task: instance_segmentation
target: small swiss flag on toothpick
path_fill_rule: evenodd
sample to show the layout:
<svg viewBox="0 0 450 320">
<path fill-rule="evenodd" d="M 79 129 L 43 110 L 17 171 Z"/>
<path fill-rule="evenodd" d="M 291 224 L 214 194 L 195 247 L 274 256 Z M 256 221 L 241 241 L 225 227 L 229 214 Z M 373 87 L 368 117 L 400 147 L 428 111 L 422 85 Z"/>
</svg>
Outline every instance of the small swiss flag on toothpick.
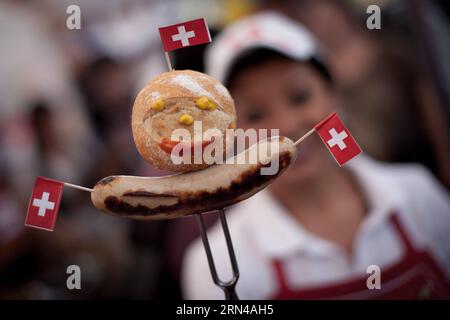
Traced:
<svg viewBox="0 0 450 320">
<path fill-rule="evenodd" d="M 211 42 L 211 36 L 205 18 L 201 18 L 199 19 L 193 20 L 177 24 L 159 28 L 160 35 L 164 50 L 166 60 L 169 70 L 173 70 L 168 52 L 185 47 L 198 45 Z"/>
<path fill-rule="evenodd" d="M 70 183 L 51 179 L 43 177 L 37 177 L 35 182 L 29 202 L 27 214 L 25 222 L 26 226 L 32 227 L 49 231 L 53 231 L 57 216 L 64 186 L 92 193 L 93 189 Z"/>
<path fill-rule="evenodd" d="M 63 182 L 42 177 L 37 177 L 34 186 L 29 203 L 25 224 L 27 226 L 41 229 L 49 231 L 53 231 L 58 212 L 59 207 L 64 185 Z"/>
<path fill-rule="evenodd" d="M 362 152 L 361 148 L 344 125 L 336 113 L 335 112 L 317 124 L 314 128 L 333 156 L 340 166 L 344 165 L 348 161 Z"/>
<path fill-rule="evenodd" d="M 211 42 L 211 38 L 209 30 L 205 18 L 198 19 L 177 24 L 159 28 L 160 36 L 162 41 L 163 47 L 166 52 L 172 51 L 177 49 L 185 47 L 198 45 Z"/>
</svg>

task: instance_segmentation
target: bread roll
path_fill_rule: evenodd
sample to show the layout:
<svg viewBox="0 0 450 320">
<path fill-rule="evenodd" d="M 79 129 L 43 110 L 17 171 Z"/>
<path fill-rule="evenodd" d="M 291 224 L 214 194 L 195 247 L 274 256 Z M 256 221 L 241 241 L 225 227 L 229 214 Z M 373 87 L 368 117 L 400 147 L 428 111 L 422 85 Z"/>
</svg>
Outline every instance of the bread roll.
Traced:
<svg viewBox="0 0 450 320">
<path fill-rule="evenodd" d="M 139 152 L 144 159 L 156 168 L 178 172 L 184 172 L 198 170 L 204 168 L 209 165 L 203 162 L 196 164 L 192 162 L 188 163 L 176 164 L 172 161 L 170 153 L 173 147 L 180 141 L 171 139 L 173 131 L 180 128 L 187 129 L 193 139 L 192 143 L 202 142 L 203 146 L 209 144 L 211 140 L 204 141 L 202 136 L 194 136 L 194 121 L 201 121 L 202 129 L 202 134 L 209 129 L 219 129 L 225 142 L 225 130 L 236 128 L 236 114 L 234 102 L 227 89 L 219 82 L 206 74 L 189 70 L 181 71 L 172 71 L 161 74 L 148 83 L 138 94 L 133 107 L 132 116 L 132 129 L 134 141 Z M 223 148 L 224 153 L 228 150 Z"/>
</svg>

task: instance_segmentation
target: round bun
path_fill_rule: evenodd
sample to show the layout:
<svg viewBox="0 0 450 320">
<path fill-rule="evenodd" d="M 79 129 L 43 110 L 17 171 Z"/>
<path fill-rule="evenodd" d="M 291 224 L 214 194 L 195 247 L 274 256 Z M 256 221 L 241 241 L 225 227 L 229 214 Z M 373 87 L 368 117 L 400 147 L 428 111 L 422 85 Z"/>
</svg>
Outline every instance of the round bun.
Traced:
<svg viewBox="0 0 450 320">
<path fill-rule="evenodd" d="M 215 129 L 222 134 L 222 141 L 225 141 L 225 130 L 236 128 L 236 114 L 234 102 L 227 89 L 219 82 L 206 74 L 189 70 L 172 71 L 161 74 L 148 83 L 138 94 L 133 107 L 132 116 L 132 129 L 134 141 L 139 152 L 146 161 L 160 169 L 181 172 L 198 170 L 209 166 L 203 160 L 189 163 L 175 164 L 171 158 L 171 148 L 180 141 L 172 140 L 172 132 L 177 129 L 187 129 L 192 137 L 193 143 L 200 140 L 204 147 L 206 142 L 200 139 L 204 136 L 198 137 L 198 130 L 194 131 L 194 121 L 201 121 L 202 134 L 209 129 Z M 228 151 L 223 147 L 224 154 Z"/>
</svg>

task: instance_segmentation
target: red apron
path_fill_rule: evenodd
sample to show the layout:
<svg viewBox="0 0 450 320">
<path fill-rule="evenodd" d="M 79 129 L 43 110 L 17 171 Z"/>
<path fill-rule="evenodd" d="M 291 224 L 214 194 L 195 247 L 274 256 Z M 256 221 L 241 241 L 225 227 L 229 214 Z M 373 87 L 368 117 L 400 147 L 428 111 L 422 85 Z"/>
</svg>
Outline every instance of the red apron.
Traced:
<svg viewBox="0 0 450 320">
<path fill-rule="evenodd" d="M 275 260 L 273 264 L 279 287 L 278 292 L 270 299 L 278 299 L 282 300 L 295 299 L 450 299 L 450 285 L 445 278 L 444 273 L 428 252 L 424 251 L 420 251 L 415 248 L 400 223 L 396 215 L 391 215 L 391 221 L 403 243 L 405 253 L 400 261 L 390 266 L 384 268 L 380 265 L 381 271 L 381 289 L 368 290 L 366 282 L 370 274 L 355 278 L 330 286 L 325 286 L 296 290 L 289 287 L 284 274 L 281 261 Z"/>
</svg>

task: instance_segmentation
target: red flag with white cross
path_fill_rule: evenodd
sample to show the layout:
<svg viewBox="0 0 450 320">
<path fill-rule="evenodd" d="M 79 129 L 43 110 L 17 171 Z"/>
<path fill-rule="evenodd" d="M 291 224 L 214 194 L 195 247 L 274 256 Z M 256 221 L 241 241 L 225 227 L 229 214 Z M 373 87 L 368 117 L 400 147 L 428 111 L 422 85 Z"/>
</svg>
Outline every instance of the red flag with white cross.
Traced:
<svg viewBox="0 0 450 320">
<path fill-rule="evenodd" d="M 193 20 L 177 24 L 159 28 L 160 35 L 163 45 L 164 51 L 169 52 L 181 48 L 185 47 L 198 45 L 211 42 L 211 38 L 209 30 L 205 18 L 201 18 L 199 19 Z"/>
<path fill-rule="evenodd" d="M 340 119 L 336 113 L 333 113 L 314 127 L 315 130 L 319 135 L 339 165 L 342 166 L 348 161 L 362 152 L 361 148 Z"/>
<path fill-rule="evenodd" d="M 58 212 L 59 207 L 64 185 L 63 182 L 42 177 L 37 177 L 34 186 L 29 203 L 25 224 L 27 226 L 42 229 L 49 231 L 53 231 Z"/>
</svg>

